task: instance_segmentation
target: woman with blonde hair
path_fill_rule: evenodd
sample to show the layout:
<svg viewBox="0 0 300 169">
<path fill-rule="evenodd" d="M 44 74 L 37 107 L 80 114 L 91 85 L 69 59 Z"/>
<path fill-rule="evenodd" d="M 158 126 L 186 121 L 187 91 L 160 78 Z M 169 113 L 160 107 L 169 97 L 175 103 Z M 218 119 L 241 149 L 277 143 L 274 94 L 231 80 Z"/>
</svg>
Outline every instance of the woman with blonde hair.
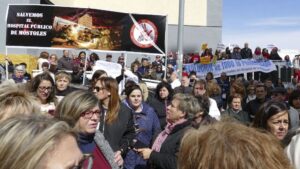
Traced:
<svg viewBox="0 0 300 169">
<path fill-rule="evenodd" d="M 81 150 L 85 154 L 93 154 L 93 168 L 100 168 L 104 169 L 108 168 L 117 167 L 117 166 L 114 162 L 114 153 L 108 143 L 104 141 L 104 137 L 99 131 L 98 136 L 100 133 L 102 140 L 100 141 L 104 144 L 98 146 L 95 140 L 94 140 L 100 118 L 100 109 L 98 104 L 98 100 L 96 96 L 89 92 L 80 90 L 71 93 L 62 99 L 62 100 L 58 105 L 56 111 L 56 116 L 61 119 L 66 121 L 72 127 L 77 131 L 79 136 L 77 141 Z M 122 165 L 123 161 L 115 161 Z"/>
<path fill-rule="evenodd" d="M 246 90 L 243 83 L 237 80 L 233 82 L 230 87 L 230 95 L 234 95 L 236 93 L 240 94 L 242 97 L 243 98 L 245 98 L 246 94 Z"/>
<path fill-rule="evenodd" d="M 100 120 L 100 125 L 99 130 L 102 132 L 112 148 L 115 152 L 120 160 L 122 155 L 124 158 L 129 148 L 129 145 L 135 136 L 133 117 L 130 109 L 120 101 L 120 98 L 118 92 L 118 84 L 116 80 L 111 77 L 102 77 L 98 79 L 93 89 L 94 93 L 98 99 L 100 104 L 101 113 L 102 113 Z"/>
<path fill-rule="evenodd" d="M 292 166 L 284 153 L 283 149 L 277 139 L 268 133 L 263 133 L 258 131 L 253 128 L 250 128 L 238 123 L 230 121 L 224 122 L 225 121 L 202 127 L 199 129 L 191 129 L 185 134 L 182 140 L 178 156 L 178 168 L 183 169 L 251 169 L 292 169 Z"/>
<path fill-rule="evenodd" d="M 59 71 L 59 72 L 55 74 L 55 80 L 56 84 L 55 89 L 55 93 L 58 100 L 59 101 L 64 97 L 69 94 L 79 89 L 76 88 L 71 86 L 70 87 L 71 80 L 72 82 L 72 78 L 71 76 L 68 72 L 64 71 Z"/>
<path fill-rule="evenodd" d="M 36 114 L 40 113 L 40 108 L 38 102 L 36 101 L 34 96 L 26 90 L 24 85 L 21 84 L 7 83 L 0 85 L 0 121 L 5 120 L 5 119 L 15 115 L 22 114 L 28 114 L 26 115 L 32 114 Z"/>
<path fill-rule="evenodd" d="M 0 169 L 35 169 L 70 168 L 81 167 L 82 155 L 76 143 L 75 134 L 69 126 L 65 122 L 59 121 L 43 116 L 24 116 L 20 115 L 15 117 L 7 119 L 0 123 L 0 160 L 1 162 Z"/>
<path fill-rule="evenodd" d="M 207 83 L 207 93 L 209 97 L 215 100 L 220 111 L 221 111 L 223 104 L 223 100 L 221 94 L 221 87 L 215 82 L 211 82 Z"/>
</svg>

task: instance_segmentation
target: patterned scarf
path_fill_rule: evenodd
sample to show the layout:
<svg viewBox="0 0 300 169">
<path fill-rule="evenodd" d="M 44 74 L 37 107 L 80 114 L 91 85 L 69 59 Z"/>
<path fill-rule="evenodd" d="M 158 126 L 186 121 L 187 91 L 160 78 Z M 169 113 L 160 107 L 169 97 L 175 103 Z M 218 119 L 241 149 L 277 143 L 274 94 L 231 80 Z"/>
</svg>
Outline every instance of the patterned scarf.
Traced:
<svg viewBox="0 0 300 169">
<path fill-rule="evenodd" d="M 187 121 L 186 119 L 181 119 L 176 122 L 174 123 L 168 123 L 164 130 L 159 134 L 155 140 L 153 145 L 152 146 L 152 150 L 157 151 L 155 152 L 160 152 L 161 146 L 172 131 L 175 127 L 175 126 L 183 123 Z"/>
</svg>

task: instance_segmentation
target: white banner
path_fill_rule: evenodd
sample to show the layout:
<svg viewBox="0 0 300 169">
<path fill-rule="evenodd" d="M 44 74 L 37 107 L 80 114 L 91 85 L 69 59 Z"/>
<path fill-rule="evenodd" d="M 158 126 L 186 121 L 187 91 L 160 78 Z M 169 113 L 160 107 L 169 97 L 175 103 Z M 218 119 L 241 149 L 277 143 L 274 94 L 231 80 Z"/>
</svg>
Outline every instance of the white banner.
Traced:
<svg viewBox="0 0 300 169">
<path fill-rule="evenodd" d="M 108 75 L 114 78 L 115 78 L 121 74 L 122 67 L 121 65 L 117 63 L 104 61 L 102 60 L 97 60 L 93 68 L 93 71 L 91 76 L 93 75 L 96 70 L 101 70 L 99 69 L 106 71 Z"/>
<path fill-rule="evenodd" d="M 272 61 L 268 60 L 261 60 L 247 59 L 237 60 L 233 59 L 229 59 L 227 60 L 221 60 L 216 62 L 216 64 L 185 64 L 184 66 L 186 71 L 189 72 L 193 71 L 197 72 L 197 76 L 201 77 L 205 77 L 208 72 L 212 72 L 214 75 L 214 77 L 220 77 L 221 72 L 225 72 L 228 75 L 235 75 L 244 73 L 255 72 L 260 71 L 266 73 L 276 70 L 276 66 L 275 65 Z"/>
<path fill-rule="evenodd" d="M 109 62 L 101 60 L 97 60 L 93 68 L 93 70 L 91 74 L 87 74 L 87 78 L 90 79 L 91 79 L 95 71 L 99 70 L 103 70 L 107 72 L 108 76 L 115 78 L 121 75 L 122 67 L 119 63 Z M 127 80 L 131 80 L 137 83 L 139 82 L 139 81 L 138 77 L 129 70 L 125 69 L 124 74 Z"/>
</svg>

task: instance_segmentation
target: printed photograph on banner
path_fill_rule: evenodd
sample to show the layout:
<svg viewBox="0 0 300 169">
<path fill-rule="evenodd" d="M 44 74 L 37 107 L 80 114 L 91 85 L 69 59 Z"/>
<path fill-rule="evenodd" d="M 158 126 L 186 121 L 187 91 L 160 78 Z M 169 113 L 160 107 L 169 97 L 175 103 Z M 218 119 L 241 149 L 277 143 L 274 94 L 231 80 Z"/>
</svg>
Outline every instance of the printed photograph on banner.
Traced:
<svg viewBox="0 0 300 169">
<path fill-rule="evenodd" d="M 121 48 L 121 44 L 122 42 L 121 38 L 122 28 L 121 24 L 118 24 L 118 20 L 106 16 L 106 13 L 101 13 L 103 16 L 100 17 L 95 14 L 101 14 L 94 12 L 90 8 L 89 10 L 79 11 L 74 12 L 70 11 L 69 15 L 63 14 L 55 16 L 53 23 L 53 30 L 52 47 L 82 48 L 94 49 L 105 50 L 117 50 Z"/>
<path fill-rule="evenodd" d="M 37 47 L 67 48 L 78 49 L 108 50 L 117 51 L 126 51 L 154 53 L 164 53 L 165 47 L 166 16 L 156 15 L 134 14 L 125 13 L 87 8 L 81 8 L 54 6 L 39 5 L 9 5 L 7 13 L 6 36 L 6 46 Z M 135 20 L 136 24 L 132 21 Z"/>
</svg>

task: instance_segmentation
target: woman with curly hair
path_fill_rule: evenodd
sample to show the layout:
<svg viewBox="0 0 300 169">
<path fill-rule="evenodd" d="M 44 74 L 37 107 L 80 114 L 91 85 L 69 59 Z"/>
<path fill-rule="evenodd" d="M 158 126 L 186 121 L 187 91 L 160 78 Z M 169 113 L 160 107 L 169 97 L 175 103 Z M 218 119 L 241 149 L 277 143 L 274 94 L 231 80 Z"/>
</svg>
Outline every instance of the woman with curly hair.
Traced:
<svg viewBox="0 0 300 169">
<path fill-rule="evenodd" d="M 158 84 L 155 91 L 155 96 L 153 97 L 149 97 L 147 102 L 150 106 L 154 108 L 157 115 L 159 119 L 162 130 L 166 125 L 167 124 L 166 119 L 166 111 L 167 107 L 170 103 L 174 92 L 170 84 L 166 82 L 162 82 Z"/>
</svg>

